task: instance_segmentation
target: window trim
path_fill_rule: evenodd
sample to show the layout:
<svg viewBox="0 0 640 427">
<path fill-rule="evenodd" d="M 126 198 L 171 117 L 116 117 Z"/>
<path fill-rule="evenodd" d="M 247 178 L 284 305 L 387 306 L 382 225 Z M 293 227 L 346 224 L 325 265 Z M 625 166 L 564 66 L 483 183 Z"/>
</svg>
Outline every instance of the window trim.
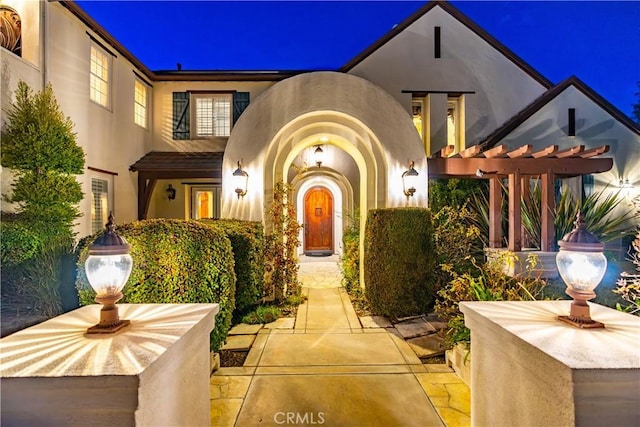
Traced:
<svg viewBox="0 0 640 427">
<path fill-rule="evenodd" d="M 221 184 L 198 183 L 189 185 L 190 202 L 189 204 L 190 208 L 189 215 L 189 219 L 203 219 L 201 218 L 196 218 L 197 207 L 196 202 L 196 193 L 199 191 L 204 191 L 211 192 L 213 197 L 212 204 L 212 218 L 216 219 L 220 218 L 221 208 L 221 202 L 222 188 Z"/>
<path fill-rule="evenodd" d="M 111 111 L 111 103 L 112 95 L 111 91 L 112 81 L 112 73 L 113 57 L 109 52 L 102 48 L 99 43 L 92 42 L 90 47 L 89 64 L 89 99 L 94 103 Z M 93 55 L 94 50 L 105 58 L 106 65 L 106 80 L 92 71 Z M 94 98 L 94 90 L 92 86 L 92 82 L 94 78 L 105 84 L 106 88 L 104 95 L 106 99 L 105 103 L 100 102 Z M 105 68 L 105 66 L 101 64 L 102 68 Z"/>
<path fill-rule="evenodd" d="M 190 113 L 191 118 L 190 135 L 191 140 L 213 140 L 228 139 L 233 128 L 233 95 L 234 91 L 189 91 Z M 229 102 L 229 116 L 228 114 L 229 132 L 227 135 L 198 135 L 198 118 L 197 109 L 198 99 L 214 99 L 216 98 L 226 98 Z"/>
</svg>

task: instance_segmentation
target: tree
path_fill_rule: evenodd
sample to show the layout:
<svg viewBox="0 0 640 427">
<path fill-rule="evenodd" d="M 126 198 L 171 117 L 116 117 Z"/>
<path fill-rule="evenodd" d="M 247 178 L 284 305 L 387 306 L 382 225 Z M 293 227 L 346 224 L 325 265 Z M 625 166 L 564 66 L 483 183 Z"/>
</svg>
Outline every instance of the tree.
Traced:
<svg viewBox="0 0 640 427">
<path fill-rule="evenodd" d="M 17 214 L 24 220 L 35 226 L 49 229 L 52 234 L 70 234 L 73 221 L 81 215 L 76 205 L 83 199 L 81 188 L 74 175 L 83 173 L 85 158 L 82 148 L 76 144 L 76 135 L 73 131 L 73 124 L 70 118 L 63 115 L 55 98 L 51 84 L 47 84 L 41 92 L 35 93 L 25 82 L 20 81 L 15 93 L 16 100 L 7 111 L 7 123 L 2 132 L 2 151 L 0 159 L 2 166 L 12 169 L 16 174 L 11 195 L 2 195 L 5 201 L 18 204 Z"/>
<path fill-rule="evenodd" d="M 639 91 L 634 94 L 638 97 L 638 98 L 636 103 L 633 106 L 632 117 L 635 122 L 640 125 L 640 81 L 638 81 L 637 84 Z"/>
</svg>

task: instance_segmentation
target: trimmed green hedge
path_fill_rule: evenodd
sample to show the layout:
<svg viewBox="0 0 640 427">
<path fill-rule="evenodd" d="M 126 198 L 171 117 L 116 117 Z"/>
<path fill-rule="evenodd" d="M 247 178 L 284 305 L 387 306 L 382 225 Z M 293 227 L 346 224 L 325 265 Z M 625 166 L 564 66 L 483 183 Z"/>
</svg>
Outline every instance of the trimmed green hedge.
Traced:
<svg viewBox="0 0 640 427">
<path fill-rule="evenodd" d="M 215 224 L 224 230 L 231 243 L 235 262 L 236 285 L 235 302 L 235 316 L 240 317 L 252 307 L 259 303 L 263 293 L 265 265 L 264 256 L 264 232 L 262 223 L 258 222 L 224 219 L 226 220 L 200 220 L 206 224 Z"/>
<path fill-rule="evenodd" d="M 220 311 L 216 316 L 215 327 L 211 335 L 211 349 L 216 352 L 224 341 L 231 325 L 232 314 L 235 306 L 235 285 L 236 281 L 231 243 L 222 229 L 212 224 L 205 224 L 194 221 L 155 219 L 124 224 L 116 226 L 116 232 L 125 238 L 132 247 L 131 253 L 134 263 L 131 275 L 123 291 L 124 297 L 121 302 L 134 303 L 220 303 Z M 98 235 L 94 235 L 81 240 L 78 246 L 78 271 L 76 284 L 81 304 L 93 304 L 95 294 L 88 283 L 85 275 L 84 266 L 88 251 L 88 246 Z"/>
<path fill-rule="evenodd" d="M 434 300 L 434 287 L 436 276 L 436 255 L 434 246 L 432 218 L 429 210 L 420 208 L 371 209 L 368 214 L 365 233 L 364 264 L 365 294 L 374 312 L 393 318 L 422 314 L 428 311 Z"/>
</svg>

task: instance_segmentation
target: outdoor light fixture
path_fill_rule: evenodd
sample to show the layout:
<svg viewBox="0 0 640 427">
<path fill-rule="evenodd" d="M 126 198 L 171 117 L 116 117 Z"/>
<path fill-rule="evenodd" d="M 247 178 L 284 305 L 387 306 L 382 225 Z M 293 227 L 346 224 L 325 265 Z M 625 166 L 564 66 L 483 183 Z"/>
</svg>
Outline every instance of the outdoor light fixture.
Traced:
<svg viewBox="0 0 640 427">
<path fill-rule="evenodd" d="M 88 281 L 96 293 L 95 301 L 103 305 L 100 314 L 100 322 L 87 329 L 87 334 L 112 334 L 130 325 L 130 320 L 120 320 L 116 303 L 123 297 L 122 290 L 128 279 L 132 269 L 133 261 L 129 254 L 130 246 L 125 239 L 116 233 L 113 214 L 109 214 L 106 233 L 97 238 L 89 247 L 89 255 L 85 263 L 85 270 Z"/>
<path fill-rule="evenodd" d="M 248 173 L 242 169 L 240 161 L 237 161 L 237 169 L 233 173 L 233 177 L 235 190 L 234 190 L 237 195 L 238 199 L 240 199 L 240 197 L 244 197 L 247 193 L 248 177 Z"/>
<path fill-rule="evenodd" d="M 320 145 L 318 145 L 314 151 L 314 160 L 317 166 L 317 167 L 321 167 L 322 163 L 324 159 L 324 153 Z"/>
<path fill-rule="evenodd" d="M 633 188 L 633 186 L 630 182 L 628 178 L 624 180 L 622 178 L 619 180 L 619 184 L 618 187 L 622 189 L 629 189 Z"/>
<path fill-rule="evenodd" d="M 574 230 L 565 235 L 558 243 L 560 248 L 556 258 L 556 262 L 560 275 L 567 286 L 566 293 L 573 298 L 569 316 L 559 316 L 560 320 L 578 328 L 603 328 L 604 324 L 591 319 L 589 307 L 587 301 L 593 299 L 596 295 L 594 290 L 603 278 L 607 265 L 607 260 L 603 253 L 604 245 L 592 234 L 586 230 L 582 213 L 578 212 Z"/>
<path fill-rule="evenodd" d="M 414 168 L 414 162 L 410 160 L 409 165 L 409 169 L 402 173 L 403 187 L 403 192 L 407 198 L 412 197 L 416 191 L 417 183 L 418 172 Z"/>
<path fill-rule="evenodd" d="M 166 189 L 166 194 L 169 201 L 174 200 L 176 196 L 176 190 L 170 183 Z"/>
</svg>

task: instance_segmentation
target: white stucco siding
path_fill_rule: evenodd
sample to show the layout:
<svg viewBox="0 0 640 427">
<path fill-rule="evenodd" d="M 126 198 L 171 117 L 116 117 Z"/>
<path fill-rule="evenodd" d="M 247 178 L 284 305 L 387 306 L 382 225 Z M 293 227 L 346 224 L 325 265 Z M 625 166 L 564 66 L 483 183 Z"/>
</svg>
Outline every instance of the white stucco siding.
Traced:
<svg viewBox="0 0 640 427">
<path fill-rule="evenodd" d="M 250 104 L 263 92 L 275 83 L 271 82 L 211 81 L 174 81 L 172 82 L 155 82 L 154 87 L 154 106 L 153 110 L 154 118 L 152 151 L 203 151 L 221 152 L 225 150 L 227 138 L 180 140 L 173 140 L 173 92 L 201 91 L 222 92 L 250 92 Z"/>
<path fill-rule="evenodd" d="M 473 92 L 465 96 L 466 132 L 466 146 L 473 145 L 522 109 L 545 91 L 545 87 L 466 26 L 438 6 L 431 10 L 351 69 L 349 73 L 366 79 L 383 88 L 393 96 L 410 112 L 411 104 L 411 94 L 403 94 L 402 90 L 424 91 Z M 434 27 L 441 27 L 441 58 L 434 58 Z"/>
<path fill-rule="evenodd" d="M 49 3 L 47 22 L 49 29 L 46 44 L 46 76 L 53 86 L 54 92 L 64 114 L 71 117 L 77 137 L 77 142 L 86 153 L 85 174 L 79 177 L 85 197 L 79 206 L 83 215 L 79 220 L 75 230 L 80 237 L 91 233 L 91 177 L 97 177 L 114 183 L 110 189 L 113 204 L 108 209 L 113 209 L 117 222 L 127 222 L 137 219 L 137 176 L 128 170 L 131 165 L 149 150 L 151 143 L 153 89 L 147 85 L 149 124 L 146 130 L 134 123 L 134 84 L 136 67 L 92 32 L 68 10 L 57 3 Z M 91 34 L 112 52 L 109 88 L 110 103 L 108 108 L 102 107 L 89 99 L 90 50 L 92 41 L 87 33 Z M 106 174 L 88 170 L 89 167 L 108 171 L 118 175 Z"/>
<path fill-rule="evenodd" d="M 222 216 L 256 220 L 263 220 L 267 194 L 272 190 L 271 184 L 282 177 L 281 167 L 288 167 L 284 158 L 298 153 L 312 144 L 305 140 L 315 133 L 329 132 L 344 142 L 343 151 L 353 150 L 352 155 L 363 169 L 359 183 L 351 183 L 355 187 L 362 187 L 363 181 L 372 180 L 361 198 L 360 206 L 363 211 L 372 207 L 399 206 L 405 203 L 401 175 L 410 160 L 414 160 L 423 182 L 412 203 L 426 206 L 426 160 L 423 146 L 410 118 L 393 97 L 372 83 L 357 77 L 335 72 L 315 72 L 296 76 L 280 82 L 265 92 L 248 107 L 232 132 L 224 155 Z M 242 160 L 249 175 L 249 193 L 244 199 L 236 200 L 229 180 L 238 160 Z"/>
</svg>

